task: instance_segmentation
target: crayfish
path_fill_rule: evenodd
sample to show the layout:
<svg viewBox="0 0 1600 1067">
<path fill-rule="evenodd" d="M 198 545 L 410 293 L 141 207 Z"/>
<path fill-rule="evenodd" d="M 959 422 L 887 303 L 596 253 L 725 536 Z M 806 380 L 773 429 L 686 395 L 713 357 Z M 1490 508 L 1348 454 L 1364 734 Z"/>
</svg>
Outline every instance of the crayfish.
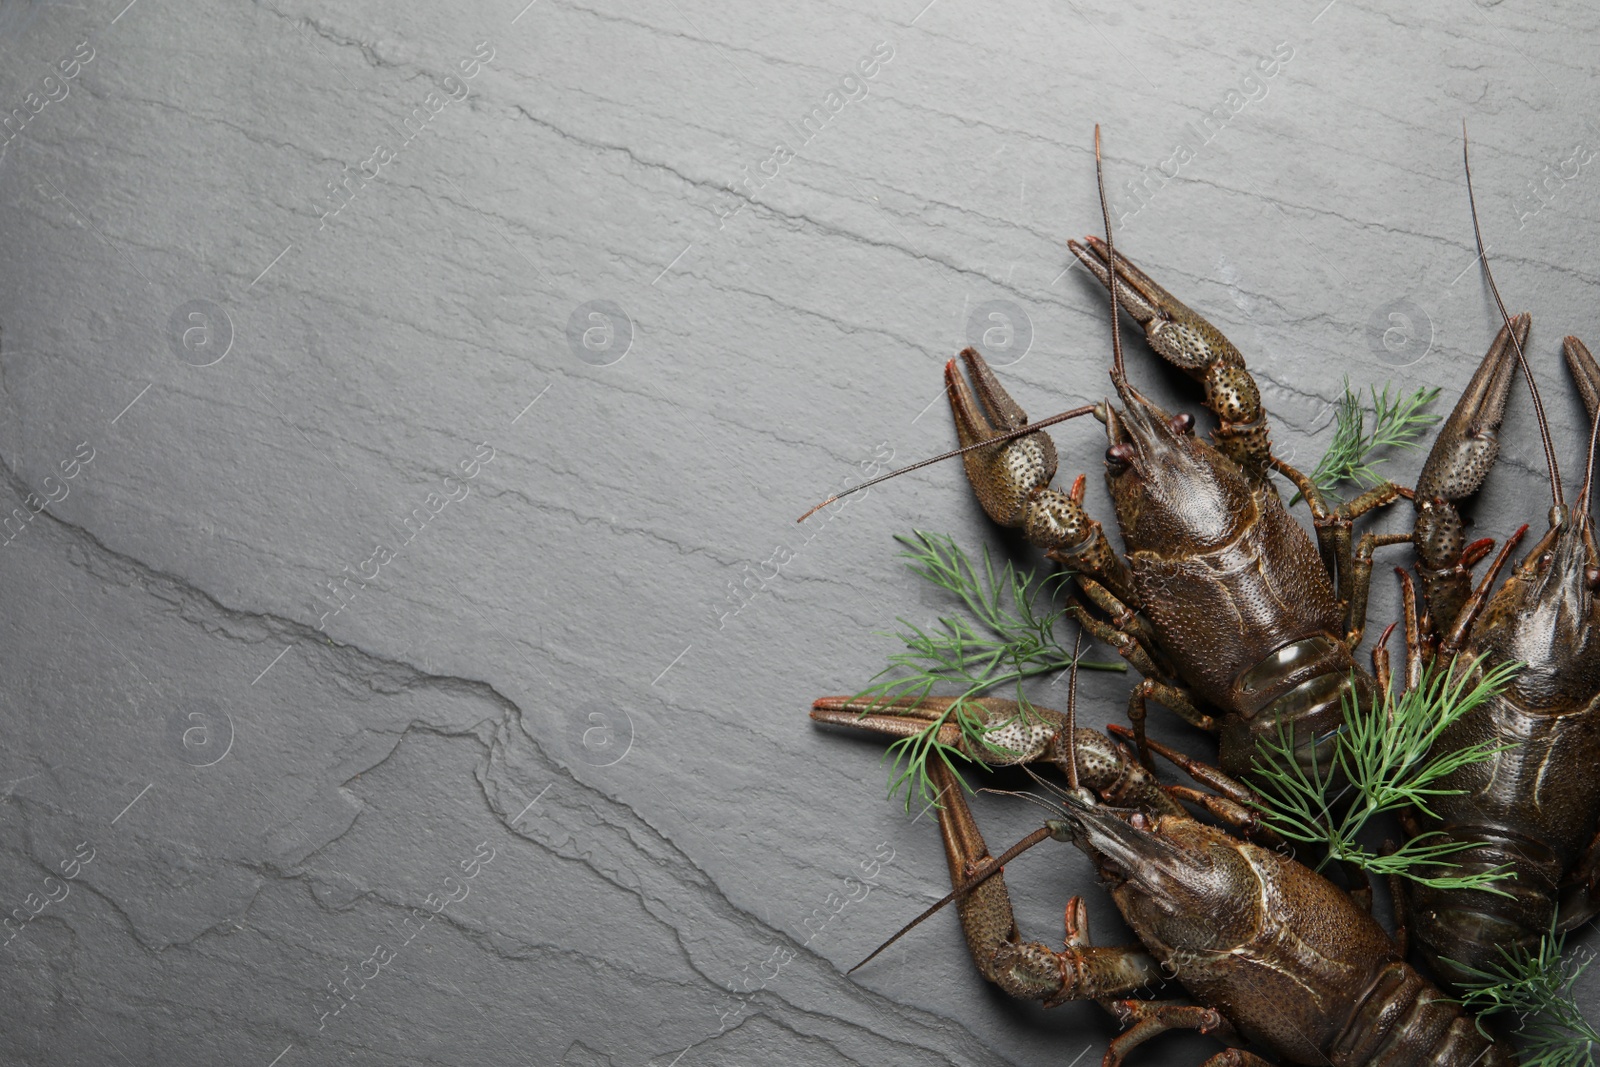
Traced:
<svg viewBox="0 0 1600 1067">
<path fill-rule="evenodd" d="M 1054 762 L 1074 788 L 1057 792 L 1057 816 L 1025 844 L 1048 837 L 1075 845 L 1093 861 L 1140 946 L 1096 946 L 1090 940 L 1085 903 L 1077 896 L 1066 904 L 1066 939 L 1062 950 L 1020 937 L 1000 867 L 1022 849 L 991 858 L 953 770 L 935 759 L 928 768 L 940 798 L 939 818 L 957 909 L 971 955 L 980 972 L 1010 995 L 1054 1006 L 1070 1000 L 1097 1000 L 1128 1025 L 1104 1054 L 1103 1067 L 1119 1066 L 1133 1048 L 1169 1029 L 1193 1028 L 1229 1041 L 1249 1041 L 1290 1063 L 1366 1067 L 1508 1067 L 1516 1062 L 1509 1048 L 1484 1036 L 1471 1019 L 1412 968 L 1378 923 L 1350 894 L 1278 851 L 1251 843 L 1189 817 L 1173 797 L 1210 797 L 1206 808 L 1238 826 L 1250 826 L 1254 814 L 1235 800 L 1250 791 L 1211 768 L 1197 768 L 1221 796 L 1159 784 L 1128 750 L 1086 729 L 1074 729 L 1070 715 L 990 698 L 970 703 L 994 728 L 987 736 L 1013 754 L 976 753 L 954 724 L 938 725 L 948 745 L 992 763 Z M 882 702 L 838 697 L 817 700 L 810 716 L 818 721 L 902 738 L 939 720 L 949 701 L 933 699 Z M 1173 973 L 1198 1003 L 1133 999 L 1132 993 L 1160 984 Z M 1268 1067 L 1268 1061 L 1238 1047 L 1209 1058 L 1204 1067 Z"/>
<path fill-rule="evenodd" d="M 1437 744 L 1457 749 L 1487 742 L 1498 746 L 1489 760 L 1464 766 L 1438 784 L 1446 791 L 1426 811 L 1404 821 L 1409 835 L 1433 834 L 1438 840 L 1471 845 L 1451 858 L 1465 872 L 1501 871 L 1509 876 L 1489 891 L 1407 884 L 1398 902 L 1425 958 L 1442 979 L 1456 985 L 1505 960 L 1502 952 L 1529 952 L 1549 930 L 1572 930 L 1600 912 L 1600 669 L 1600 562 L 1590 505 L 1595 439 L 1600 433 L 1600 367 L 1579 338 L 1565 337 L 1565 359 L 1592 424 L 1584 482 L 1575 508 L 1567 506 L 1541 399 L 1524 355 L 1530 324 L 1529 316 L 1507 317 L 1491 274 L 1490 287 L 1505 323 L 1437 439 L 1416 486 L 1416 543 L 1424 609 L 1420 621 L 1411 579 L 1401 572 L 1409 646 L 1405 684 L 1413 685 L 1427 659 L 1468 664 L 1476 675 L 1508 662 L 1524 665 L 1511 685 L 1442 734 Z M 1509 539 L 1475 590 L 1470 569 L 1489 549 L 1485 542 L 1463 545 L 1462 524 L 1454 502 L 1479 490 L 1498 453 L 1498 437 L 1512 381 L 1520 363 L 1530 389 L 1549 470 L 1552 499 L 1548 529 L 1493 596 L 1488 593 L 1526 527 Z"/>
<path fill-rule="evenodd" d="M 1219 766 L 1230 776 L 1249 779 L 1260 745 L 1288 737 L 1302 766 L 1326 765 L 1345 701 L 1370 701 L 1373 678 L 1352 657 L 1363 635 L 1374 548 L 1410 540 L 1405 534 L 1352 536 L 1353 520 L 1410 492 L 1383 482 L 1346 504 L 1331 508 L 1313 480 L 1272 453 L 1265 410 L 1243 357 L 1221 332 L 1097 237 L 1068 247 L 1110 292 L 1113 322 L 1112 382 L 1122 409 L 1107 400 L 1031 423 L 976 350 L 962 351 L 972 387 L 951 359 L 944 371 L 961 447 L 937 460 L 960 454 L 979 502 L 992 520 L 1016 530 L 1072 573 L 1072 584 L 1105 618 L 1075 599 L 1066 609 L 1087 632 L 1113 646 L 1143 677 L 1129 697 L 1128 712 L 1141 758 L 1150 761 L 1144 726 L 1148 701 L 1155 701 L 1219 738 Z M 1056 448 L 1041 427 L 1086 414 L 1105 423 L 1105 474 L 1126 552 L 1119 556 L 1085 506 L 1082 475 L 1067 493 L 1051 487 L 1057 468 Z M 1210 443 L 1198 437 L 1190 413 L 1169 414 L 1137 391 L 1125 373 L 1117 317 L 1119 305 L 1140 324 L 1153 350 L 1204 384 L 1206 404 L 1219 420 Z M 1294 483 L 1311 507 L 1317 544 L 1289 514 L 1271 478 L 1275 472 Z"/>
</svg>

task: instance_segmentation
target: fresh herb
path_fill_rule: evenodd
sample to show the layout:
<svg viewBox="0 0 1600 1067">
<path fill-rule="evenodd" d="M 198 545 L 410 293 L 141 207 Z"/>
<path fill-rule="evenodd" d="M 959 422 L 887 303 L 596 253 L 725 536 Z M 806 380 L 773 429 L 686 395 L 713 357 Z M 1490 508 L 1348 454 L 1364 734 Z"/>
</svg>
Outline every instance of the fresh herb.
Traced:
<svg viewBox="0 0 1600 1067">
<path fill-rule="evenodd" d="M 1065 610 L 1042 612 L 1035 606 L 1039 596 L 1071 575 L 1062 571 L 1036 584 L 1034 571 L 1020 571 L 1009 561 L 997 572 L 986 547 L 979 567 L 947 536 L 915 531 L 913 535 L 895 537 L 908 550 L 900 554 L 915 573 L 957 597 L 967 613 L 940 617 L 937 628 L 925 630 L 900 617 L 896 620 L 908 629 L 895 633 L 907 650 L 890 655 L 888 665 L 859 696 L 884 699 L 928 696 L 936 686 L 956 684 L 962 691 L 940 717 L 916 734 L 893 742 L 885 756 L 892 759 L 890 795 L 912 782 L 906 801 L 909 810 L 913 792 L 931 803 L 936 795 L 926 770 L 929 758 L 939 758 L 954 771 L 953 755 L 970 760 L 969 752 L 1011 752 L 989 740 L 989 735 L 1031 715 L 1031 708 L 1021 691 L 1021 681 L 1072 667 L 1073 650 L 1058 639 L 1056 630 Z M 1017 684 L 1018 716 L 998 723 L 972 699 L 1005 684 Z M 940 742 L 939 730 L 950 722 L 959 726 L 962 748 Z M 1124 663 L 1080 661 L 1086 669 L 1126 670 Z"/>
<path fill-rule="evenodd" d="M 1460 768 L 1491 758 L 1503 746 L 1489 740 L 1450 752 L 1432 752 L 1443 731 L 1508 685 L 1521 663 L 1506 663 L 1487 671 L 1468 689 L 1468 683 L 1482 665 L 1481 655 L 1458 672 L 1454 660 L 1444 669 L 1429 668 L 1417 685 L 1398 694 L 1377 693 L 1369 708 L 1360 708 L 1348 689 L 1344 701 L 1345 722 L 1337 737 L 1334 754 L 1327 767 L 1314 764 L 1309 775 L 1296 759 L 1292 738 L 1280 731 L 1277 741 L 1265 740 L 1258 747 L 1255 771 L 1266 802 L 1257 804 L 1271 828 L 1291 841 L 1327 846 L 1326 859 L 1350 863 L 1380 875 L 1397 874 L 1440 889 L 1475 889 L 1500 893 L 1493 883 L 1511 875 L 1505 867 L 1464 875 L 1429 873 L 1453 868 L 1447 857 L 1472 846 L 1471 842 L 1449 840 L 1434 832 L 1420 835 L 1388 855 L 1374 852 L 1357 839 L 1369 820 L 1380 813 L 1412 807 L 1431 817 L 1430 799 L 1464 792 L 1439 785 Z M 1327 796 L 1333 785 L 1345 783 L 1338 797 Z M 1340 803 L 1353 792 L 1354 801 L 1341 810 Z"/>
<path fill-rule="evenodd" d="M 1347 377 L 1344 393 L 1337 406 L 1335 436 L 1312 474 L 1312 481 L 1327 494 L 1343 483 L 1350 482 L 1365 486 L 1377 485 L 1383 480 L 1374 469 L 1388 457 L 1375 454 L 1390 448 L 1414 448 L 1425 429 L 1439 421 L 1439 416 L 1421 410 L 1436 399 L 1441 390 L 1422 388 L 1407 396 L 1391 395 L 1390 385 L 1386 383 L 1381 395 L 1375 386 L 1369 386 L 1372 402 L 1370 435 L 1366 429 L 1368 413 L 1358 392 L 1352 392 Z M 1298 493 L 1291 504 L 1300 499 Z"/>
<path fill-rule="evenodd" d="M 1537 950 L 1498 948 L 1505 960 L 1487 970 L 1456 964 L 1473 976 L 1463 984 L 1465 995 L 1461 1002 L 1466 1009 L 1483 1016 L 1510 1012 L 1520 1017 L 1517 1032 L 1523 1047 L 1519 1060 L 1523 1067 L 1587 1067 L 1593 1063 L 1593 1051 L 1600 1042 L 1600 1033 L 1584 1019 L 1572 994 L 1572 987 L 1594 957 L 1579 959 L 1576 953 L 1569 956 L 1564 953 L 1564 937 L 1553 930 L 1542 938 Z"/>
</svg>

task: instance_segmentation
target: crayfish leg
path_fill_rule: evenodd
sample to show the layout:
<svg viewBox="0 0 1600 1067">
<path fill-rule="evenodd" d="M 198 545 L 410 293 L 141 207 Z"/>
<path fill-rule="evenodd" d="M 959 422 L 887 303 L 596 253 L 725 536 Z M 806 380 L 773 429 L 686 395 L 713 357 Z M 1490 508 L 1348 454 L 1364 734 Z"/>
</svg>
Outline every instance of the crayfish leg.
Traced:
<svg viewBox="0 0 1600 1067">
<path fill-rule="evenodd" d="M 1129 1052 L 1146 1041 L 1173 1029 L 1193 1029 L 1203 1034 L 1214 1034 L 1225 1040 L 1236 1036 L 1231 1025 L 1217 1010 L 1173 1001 L 1122 1000 L 1112 1005 L 1112 1009 L 1128 1028 L 1112 1041 L 1102 1061 L 1102 1067 L 1120 1067 Z"/>
</svg>

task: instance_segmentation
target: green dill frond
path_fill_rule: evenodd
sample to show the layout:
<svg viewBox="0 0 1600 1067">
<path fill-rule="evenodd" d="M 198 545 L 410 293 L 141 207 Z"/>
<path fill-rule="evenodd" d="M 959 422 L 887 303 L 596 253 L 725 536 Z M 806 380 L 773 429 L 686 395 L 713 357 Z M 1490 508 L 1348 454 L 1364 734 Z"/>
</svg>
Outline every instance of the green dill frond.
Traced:
<svg viewBox="0 0 1600 1067">
<path fill-rule="evenodd" d="M 1482 664 L 1481 656 L 1457 671 L 1455 664 L 1426 670 L 1418 685 L 1399 693 L 1375 693 L 1370 707 L 1358 707 L 1350 690 L 1345 694 L 1345 723 L 1338 735 L 1331 765 L 1306 771 L 1296 759 L 1292 739 L 1283 732 L 1259 745 L 1254 768 L 1265 802 L 1258 805 L 1268 824 L 1286 839 L 1327 847 L 1326 859 L 1347 862 L 1379 875 L 1397 874 L 1440 889 L 1469 888 L 1498 893 L 1495 883 L 1511 874 L 1504 867 L 1465 875 L 1450 874 L 1449 856 L 1472 846 L 1470 842 L 1431 840 L 1435 834 L 1420 835 L 1386 856 L 1360 842 L 1361 831 L 1375 815 L 1410 807 L 1432 816 L 1431 800 L 1462 792 L 1440 785 L 1455 770 L 1488 759 L 1503 747 L 1488 741 L 1451 751 L 1434 752 L 1435 742 L 1452 725 L 1508 685 L 1521 663 L 1500 664 L 1471 683 Z M 1337 782 L 1344 785 L 1338 797 L 1327 795 Z M 1352 793 L 1355 797 L 1346 809 L 1335 810 Z"/>
<path fill-rule="evenodd" d="M 1337 406 L 1334 437 L 1312 474 L 1312 480 L 1325 493 L 1330 493 L 1343 482 L 1372 487 L 1383 480 L 1375 468 L 1389 457 L 1378 454 L 1393 448 L 1414 449 L 1422 433 L 1439 420 L 1439 416 L 1422 410 L 1436 399 L 1441 390 L 1421 388 L 1409 395 L 1391 394 L 1391 386 L 1386 382 L 1381 395 L 1375 386 L 1369 386 L 1372 403 L 1370 412 L 1371 432 L 1367 430 L 1368 411 L 1364 408 L 1360 393 L 1351 391 L 1347 377 L 1344 392 Z M 1297 493 L 1291 504 L 1301 499 Z"/>
<path fill-rule="evenodd" d="M 1593 959 L 1593 955 L 1580 959 L 1577 953 L 1567 954 L 1564 949 L 1565 938 L 1551 928 L 1534 951 L 1523 949 L 1512 952 L 1500 947 L 1503 961 L 1487 970 L 1456 964 L 1472 976 L 1462 984 L 1466 992 L 1461 1001 L 1466 1009 L 1481 1016 L 1510 1013 L 1520 1018 L 1515 1032 L 1523 1048 L 1519 1060 L 1523 1067 L 1591 1067 L 1595 1048 L 1600 1045 L 1600 1033 L 1582 1016 L 1571 989 Z"/>
<path fill-rule="evenodd" d="M 1062 572 L 1036 583 L 1034 571 L 1019 571 L 1010 561 L 997 571 L 986 547 L 977 566 L 949 536 L 916 531 L 912 535 L 895 537 L 907 549 L 900 554 L 913 572 L 951 594 L 965 612 L 941 617 L 936 628 L 928 631 L 901 618 L 896 621 L 906 628 L 895 633 L 906 649 L 888 656 L 888 665 L 857 698 L 889 699 L 928 696 L 936 687 L 957 686 L 960 694 L 942 716 L 914 735 L 894 741 L 885 756 L 892 761 L 890 796 L 909 784 L 906 802 L 909 811 L 913 793 L 929 803 L 936 797 L 927 772 L 928 760 L 938 758 L 954 771 L 956 758 L 968 759 L 961 749 L 939 742 L 940 728 L 955 722 L 969 751 L 1009 752 L 990 740 L 990 735 L 1014 722 L 990 723 L 969 701 L 1000 686 L 1015 684 L 1022 718 L 1032 713 L 1021 689 L 1022 681 L 1072 667 L 1073 651 L 1059 640 L 1056 630 L 1066 611 L 1039 611 L 1037 599 L 1069 575 Z M 1084 669 L 1126 670 L 1125 663 L 1079 661 Z"/>
</svg>

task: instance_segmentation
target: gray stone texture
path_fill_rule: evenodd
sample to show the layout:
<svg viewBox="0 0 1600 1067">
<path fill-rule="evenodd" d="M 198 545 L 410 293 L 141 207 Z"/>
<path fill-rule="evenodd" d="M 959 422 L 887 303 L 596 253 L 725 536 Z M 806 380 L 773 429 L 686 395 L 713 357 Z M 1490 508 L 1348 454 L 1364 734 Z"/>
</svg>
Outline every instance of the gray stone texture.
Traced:
<svg viewBox="0 0 1600 1067">
<path fill-rule="evenodd" d="M 879 745 L 812 727 L 810 699 L 857 689 L 883 665 L 897 616 L 925 624 L 950 607 L 901 567 L 892 535 L 926 528 L 1031 565 L 1037 557 L 986 522 L 953 464 L 917 473 L 796 526 L 794 516 L 877 461 L 907 462 L 952 446 L 940 364 L 986 328 L 1017 398 L 1037 417 L 1105 395 L 1110 346 L 1105 297 L 1066 253 L 1065 239 L 1098 230 L 1091 125 L 1102 123 L 1120 248 L 1228 332 L 1260 381 L 1280 453 L 1309 467 L 1326 444 L 1341 382 L 1442 386 L 1450 404 L 1498 325 L 1474 257 L 1459 143 L 1467 119 L 1490 254 L 1509 304 L 1535 312 L 1532 350 L 1562 461 L 1576 484 L 1584 419 L 1558 358 L 1563 333 L 1595 339 L 1596 245 L 1595 9 L 1579 4 L 1218 4 L 925 0 L 837 3 L 257 3 L 0 1 L 0 111 L 16 115 L 0 158 L 0 455 L 11 522 L 1 551 L 0 902 L 20 916 L 0 959 L 0 1062 L 66 1064 L 1064 1065 L 1097 1063 L 1117 1025 L 1092 1003 L 1046 1010 L 1009 1001 L 972 971 L 953 915 L 938 916 L 853 977 L 843 971 L 949 887 L 933 819 L 886 797 Z M 1049 845 L 1009 869 L 1024 931 L 1054 941 L 1068 895 L 1086 895 L 1099 941 L 1128 936 L 1080 854 Z M 1543 465 L 1525 392 L 1518 390 L 1499 467 L 1473 512 L 1485 536 L 1545 516 Z M 1091 471 L 1090 507 L 1107 519 L 1098 425 L 1059 428 L 1064 478 Z M 1131 374 L 1156 398 L 1200 412 L 1196 391 L 1128 332 Z M 1131 675 L 1086 675 L 1080 714 L 1091 724 L 1121 719 Z M 1032 807 L 986 795 L 976 805 L 997 850 L 1038 823 Z M 1190 1034 L 1145 1047 L 1137 1064 L 1197 1064 L 1219 1046 Z M 1211 743 L 1157 711 L 1155 734 L 1208 757 Z M 1393 579 L 1379 567 L 1371 633 L 1397 613 Z M 847 881 L 887 850 L 874 890 L 846 904 Z M 1389 470 L 1414 479 L 1421 457 L 1404 453 Z"/>
</svg>

